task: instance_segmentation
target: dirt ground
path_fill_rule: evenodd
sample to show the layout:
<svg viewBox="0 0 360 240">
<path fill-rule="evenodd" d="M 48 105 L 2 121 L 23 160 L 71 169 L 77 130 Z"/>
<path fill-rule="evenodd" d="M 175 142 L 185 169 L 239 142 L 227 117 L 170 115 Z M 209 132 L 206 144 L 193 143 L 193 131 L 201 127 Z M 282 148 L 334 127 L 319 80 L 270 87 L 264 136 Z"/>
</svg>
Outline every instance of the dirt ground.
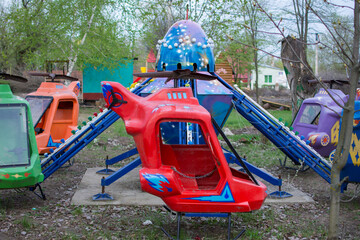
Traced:
<svg viewBox="0 0 360 240">
<path fill-rule="evenodd" d="M 105 156 L 94 156 L 91 150 L 84 149 L 76 158 L 73 166 L 61 169 L 41 185 L 48 199 L 42 200 L 29 191 L 17 192 L 13 190 L 2 190 L 0 197 L 0 239 L 166 239 L 165 235 L 160 231 L 160 225 L 170 230 L 174 236 L 176 223 L 173 217 L 162 208 L 158 207 L 101 206 L 72 206 L 70 202 L 87 168 L 101 165 L 101 159 Z M 304 204 L 280 205 L 264 205 L 262 209 L 253 213 L 249 220 L 246 213 L 236 214 L 233 218 L 233 232 L 237 232 L 243 227 L 247 227 L 247 233 L 242 239 L 325 239 L 328 220 L 329 204 L 329 185 L 321 178 L 311 170 L 304 172 L 298 172 L 296 177 L 296 171 L 283 168 L 279 166 L 269 170 L 275 175 L 282 175 L 285 185 L 289 182 L 312 197 L 316 203 Z M 222 220 L 192 219 L 183 221 L 183 228 L 186 232 L 187 239 L 226 239 L 226 222 Z M 342 203 L 340 220 L 341 224 L 341 239 L 360 239 L 360 214 L 359 197 L 348 203 Z M 152 223 L 145 225 L 148 220 Z"/>
<path fill-rule="evenodd" d="M 176 233 L 176 222 L 174 217 L 161 207 L 98 206 L 74 206 L 70 204 L 72 198 L 87 168 L 103 166 L 105 155 L 113 157 L 134 147 L 132 139 L 125 137 L 116 137 L 106 140 L 100 139 L 84 148 L 73 160 L 73 165 L 61 169 L 40 185 L 48 198 L 44 201 L 28 190 L 0 190 L 0 240 L 13 239 L 167 239 L 160 229 L 161 225 L 170 232 L 174 237 Z M 249 214 L 245 213 L 233 214 L 233 234 L 238 232 L 245 226 L 247 230 L 242 239 L 326 239 L 327 232 L 329 205 L 329 186 L 324 180 L 311 170 L 304 172 L 288 169 L 278 166 L 266 169 L 275 176 L 282 175 L 285 184 L 292 184 L 299 189 L 308 194 L 314 199 L 316 203 L 306 204 L 278 205 L 264 205 L 261 210 Z M 217 219 L 192 218 L 183 220 L 182 225 L 183 229 L 182 233 L 183 239 L 226 239 L 227 222 L 223 219 Z M 360 198 L 358 197 L 349 202 L 341 204 L 340 226 L 341 232 L 341 239 L 360 239 Z M 87 114 L 83 114 L 79 119 L 86 119 Z M 104 134 L 108 134 L 112 131 L 110 127 Z M 254 133 L 250 127 L 247 131 Z"/>
</svg>

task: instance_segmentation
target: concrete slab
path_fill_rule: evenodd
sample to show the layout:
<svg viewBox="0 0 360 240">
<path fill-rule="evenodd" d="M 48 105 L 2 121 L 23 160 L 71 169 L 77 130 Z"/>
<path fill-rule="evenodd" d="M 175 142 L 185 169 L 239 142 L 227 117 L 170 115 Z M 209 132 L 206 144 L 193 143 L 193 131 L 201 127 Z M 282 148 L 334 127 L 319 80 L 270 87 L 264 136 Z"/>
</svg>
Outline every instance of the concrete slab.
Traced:
<svg viewBox="0 0 360 240">
<path fill-rule="evenodd" d="M 93 201 L 92 196 L 101 192 L 101 179 L 103 176 L 95 173 L 103 168 L 88 168 L 79 186 L 72 199 L 72 204 L 77 205 L 125 205 L 132 206 L 130 205 L 143 206 L 161 206 L 165 204 L 161 199 L 155 196 L 141 190 L 139 178 L 139 173 L 140 166 L 106 188 L 105 192 L 113 196 L 114 200 L 112 201 Z M 265 202 L 268 204 L 281 204 L 304 203 L 310 203 L 314 202 L 312 198 L 294 187 L 284 183 L 283 190 L 293 195 L 293 197 L 280 199 L 268 197 Z M 268 193 L 270 193 L 277 190 L 277 188 L 263 181 L 268 187 Z"/>
<path fill-rule="evenodd" d="M 162 199 L 141 190 L 140 182 L 139 177 L 139 171 L 140 167 L 138 167 L 115 182 L 109 186 L 105 188 L 105 192 L 111 195 L 115 199 L 111 201 L 93 201 L 92 196 L 101 192 L 101 178 L 108 175 L 105 175 L 96 174 L 97 171 L 104 168 L 89 168 L 84 175 L 82 180 L 79 186 L 72 199 L 72 204 L 77 205 L 132 205 L 139 206 L 143 205 L 152 206 L 161 206 L 165 204 Z"/>
</svg>

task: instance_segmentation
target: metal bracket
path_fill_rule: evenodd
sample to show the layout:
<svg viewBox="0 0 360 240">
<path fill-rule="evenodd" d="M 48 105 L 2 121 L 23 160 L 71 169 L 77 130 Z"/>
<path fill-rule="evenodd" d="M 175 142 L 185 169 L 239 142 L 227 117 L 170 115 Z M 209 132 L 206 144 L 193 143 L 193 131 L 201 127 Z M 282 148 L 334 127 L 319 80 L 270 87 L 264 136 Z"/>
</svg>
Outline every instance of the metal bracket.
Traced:
<svg viewBox="0 0 360 240">
<path fill-rule="evenodd" d="M 93 195 L 92 200 L 95 201 L 109 201 L 113 200 L 113 198 L 110 194 L 106 193 L 105 192 L 105 186 L 102 186 L 102 190 L 101 193 L 100 193 Z M 101 179 L 103 180 L 106 178 L 104 177 Z"/>
<path fill-rule="evenodd" d="M 228 223 L 227 240 L 230 240 L 231 238 L 231 213 L 187 213 L 177 212 L 177 234 L 176 239 L 178 240 L 180 239 L 181 225 L 181 216 L 190 217 L 227 217 L 228 219 Z M 162 226 L 161 229 L 163 232 L 169 239 L 174 240 L 175 240 Z M 240 233 L 232 240 L 235 240 L 242 236 L 246 230 L 245 228 L 240 231 Z"/>
</svg>

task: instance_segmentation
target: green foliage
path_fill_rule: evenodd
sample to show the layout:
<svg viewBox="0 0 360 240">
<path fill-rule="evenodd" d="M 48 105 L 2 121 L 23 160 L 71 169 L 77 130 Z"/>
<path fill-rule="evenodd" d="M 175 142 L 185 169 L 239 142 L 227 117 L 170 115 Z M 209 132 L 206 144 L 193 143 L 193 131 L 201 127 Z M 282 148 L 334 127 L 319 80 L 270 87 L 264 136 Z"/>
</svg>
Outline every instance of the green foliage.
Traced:
<svg viewBox="0 0 360 240">
<path fill-rule="evenodd" d="M 254 55 L 252 49 L 238 42 L 232 41 L 231 41 L 223 53 L 224 57 L 228 59 L 234 73 L 234 79 L 236 83 L 237 84 L 242 83 L 238 81 L 238 79 L 239 75 L 249 73 L 253 68 L 253 61 Z M 246 39 L 239 41 L 247 43 Z M 242 37 L 245 38 L 245 36 Z"/>
<path fill-rule="evenodd" d="M 114 17 L 117 6 L 121 3 L 111 0 L 58 0 L 48 1 L 34 0 L 29 2 L 26 6 L 13 3 L 5 9 L 3 9 L 0 19 L 1 23 L 0 28 L 1 37 L 0 42 L 0 53 L 2 57 L 0 60 L 0 69 L 6 70 L 13 68 L 20 68 L 42 69 L 46 60 L 68 60 L 76 62 L 77 66 L 81 68 L 85 62 L 96 65 L 101 65 L 111 68 L 115 67 L 119 60 L 130 55 L 129 48 L 130 43 L 127 37 L 128 32 L 121 31 L 122 20 Z"/>
<path fill-rule="evenodd" d="M 182 0 L 174 1 L 169 1 L 154 0 L 150 1 L 134 1 L 134 10 L 136 7 L 137 15 L 133 17 L 141 24 L 141 33 L 140 37 L 142 45 L 145 45 L 147 51 L 156 46 L 158 40 L 162 39 L 171 25 L 178 21 L 186 18 L 186 9 L 187 3 L 189 8 L 188 17 L 189 20 L 199 23 L 202 27 L 207 35 L 214 40 L 216 49 L 223 49 L 227 39 L 226 34 L 233 25 L 234 21 L 229 14 L 232 1 L 228 0 L 189 1 Z"/>
</svg>

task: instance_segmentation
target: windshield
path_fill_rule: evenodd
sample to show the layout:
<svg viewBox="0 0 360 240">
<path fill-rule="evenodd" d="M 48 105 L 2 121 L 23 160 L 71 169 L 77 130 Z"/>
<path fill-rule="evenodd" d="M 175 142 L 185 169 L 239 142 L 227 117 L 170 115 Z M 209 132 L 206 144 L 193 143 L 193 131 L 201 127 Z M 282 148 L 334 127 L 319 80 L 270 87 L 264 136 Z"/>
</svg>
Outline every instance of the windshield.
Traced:
<svg viewBox="0 0 360 240">
<path fill-rule="evenodd" d="M 165 81 L 168 79 L 166 78 L 154 78 L 152 82 L 151 82 L 141 90 L 141 93 L 145 94 L 149 94 L 154 93 L 163 88 L 172 88 L 174 87 L 174 83 L 173 80 L 168 81 L 170 82 L 165 83 Z"/>
<path fill-rule="evenodd" d="M 197 83 L 197 88 L 198 94 L 213 95 L 228 95 L 232 94 L 230 90 L 223 85 L 222 83 L 217 80 L 213 80 L 209 81 L 198 80 Z"/>
<path fill-rule="evenodd" d="M 35 127 L 39 122 L 43 115 L 50 105 L 53 99 L 52 97 L 36 96 L 27 96 L 26 99 L 29 102 L 31 111 L 32 118 L 34 126 Z"/>
<path fill-rule="evenodd" d="M 4 167 L 24 165 L 30 165 L 30 158 L 28 142 L 28 132 L 27 117 L 26 104 L 0 104 L 0 146 L 0 167 Z"/>
<path fill-rule="evenodd" d="M 318 125 L 319 117 L 320 117 L 321 107 L 320 105 L 307 105 L 303 111 L 302 115 L 300 119 L 300 123 L 312 124 L 313 125 Z"/>
</svg>

